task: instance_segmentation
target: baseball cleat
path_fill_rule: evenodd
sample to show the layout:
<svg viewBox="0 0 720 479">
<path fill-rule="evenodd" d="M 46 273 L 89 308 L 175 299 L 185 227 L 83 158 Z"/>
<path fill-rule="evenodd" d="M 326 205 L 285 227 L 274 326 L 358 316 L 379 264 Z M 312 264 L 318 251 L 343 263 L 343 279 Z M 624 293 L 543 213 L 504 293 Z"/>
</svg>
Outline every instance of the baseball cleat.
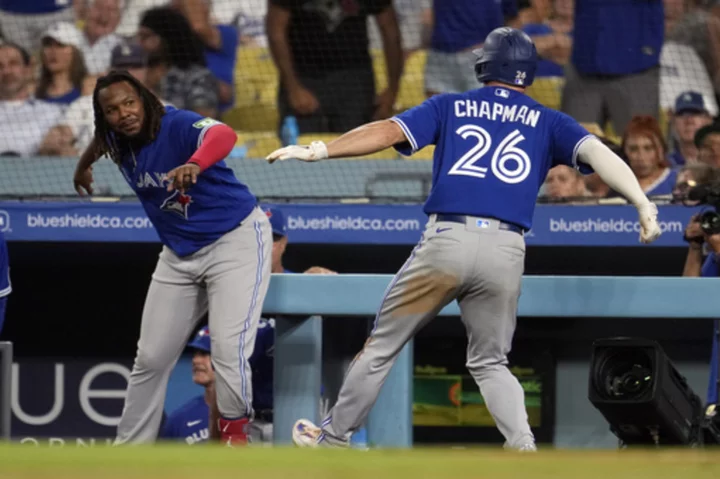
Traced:
<svg viewBox="0 0 720 479">
<path fill-rule="evenodd" d="M 292 438 L 295 445 L 301 447 L 310 447 L 314 448 L 319 446 L 318 441 L 322 432 L 320 428 L 310 421 L 306 419 L 300 419 L 293 425 Z"/>
</svg>

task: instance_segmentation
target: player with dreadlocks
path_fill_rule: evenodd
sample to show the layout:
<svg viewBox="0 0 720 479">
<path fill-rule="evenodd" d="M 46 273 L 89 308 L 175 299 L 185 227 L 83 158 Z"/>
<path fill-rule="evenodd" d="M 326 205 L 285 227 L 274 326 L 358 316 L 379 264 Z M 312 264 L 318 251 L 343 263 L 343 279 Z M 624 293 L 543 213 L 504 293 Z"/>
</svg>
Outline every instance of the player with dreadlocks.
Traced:
<svg viewBox="0 0 720 479">
<path fill-rule="evenodd" d="M 170 373 L 199 320 L 208 310 L 212 347 L 212 363 L 216 377 L 217 409 L 211 411 L 213 433 L 229 444 L 247 444 L 249 423 L 253 416 L 249 358 L 252 354 L 263 302 L 269 285 L 271 264 L 272 234 L 268 218 L 258 207 L 256 198 L 223 161 L 234 145 L 237 137 L 231 127 L 192 112 L 163 106 L 154 94 L 125 71 L 114 71 L 98 80 L 93 96 L 95 119 L 95 137 L 78 162 L 73 182 L 79 195 L 92 194 L 92 165 L 105 155 L 112 159 L 140 200 L 163 245 L 144 306 L 137 352 L 122 416 L 118 428 L 115 444 L 151 442 L 157 438 L 163 411 L 165 393 Z"/>
</svg>

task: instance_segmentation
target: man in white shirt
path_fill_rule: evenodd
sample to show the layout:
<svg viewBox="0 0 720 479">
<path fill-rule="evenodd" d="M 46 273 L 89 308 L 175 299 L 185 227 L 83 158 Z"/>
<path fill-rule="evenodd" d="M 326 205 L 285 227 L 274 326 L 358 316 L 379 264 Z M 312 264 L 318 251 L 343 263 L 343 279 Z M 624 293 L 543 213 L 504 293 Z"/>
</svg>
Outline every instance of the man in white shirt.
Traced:
<svg viewBox="0 0 720 479">
<path fill-rule="evenodd" d="M 83 39 L 80 48 L 83 53 L 88 71 L 90 75 L 98 75 L 106 73 L 109 69 L 111 60 L 111 53 L 114 48 L 123 41 L 121 37 L 115 33 L 121 18 L 121 0 L 89 0 L 85 19 L 85 24 L 83 32 Z"/>
<path fill-rule="evenodd" d="M 37 154 L 38 147 L 46 133 L 58 120 L 62 113 L 59 106 L 31 98 L 29 85 L 32 77 L 32 70 L 30 64 L 30 57 L 27 52 L 17 45 L 10 43 L 0 43 L 0 156 L 6 156 L 25 157 Z"/>
</svg>

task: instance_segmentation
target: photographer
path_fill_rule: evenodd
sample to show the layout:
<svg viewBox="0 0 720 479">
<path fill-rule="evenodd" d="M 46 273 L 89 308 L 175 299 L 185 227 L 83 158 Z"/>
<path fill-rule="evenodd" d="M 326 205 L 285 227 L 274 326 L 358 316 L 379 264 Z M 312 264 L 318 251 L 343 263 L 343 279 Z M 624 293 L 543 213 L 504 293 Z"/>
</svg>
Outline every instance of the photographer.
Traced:
<svg viewBox="0 0 720 479">
<path fill-rule="evenodd" d="M 694 215 L 685 230 L 684 239 L 689 243 L 689 247 L 683 272 L 683 276 L 690 277 L 720 277 L 720 233 L 714 233 L 708 234 L 707 229 L 703 230 L 700 215 Z M 718 345 L 715 336 L 713 336 L 707 399 L 707 404 L 715 404 L 719 401 L 717 395 L 718 355 Z M 720 327 L 717 320 L 713 329 Z M 707 257 L 703 258 L 706 249 Z"/>
</svg>

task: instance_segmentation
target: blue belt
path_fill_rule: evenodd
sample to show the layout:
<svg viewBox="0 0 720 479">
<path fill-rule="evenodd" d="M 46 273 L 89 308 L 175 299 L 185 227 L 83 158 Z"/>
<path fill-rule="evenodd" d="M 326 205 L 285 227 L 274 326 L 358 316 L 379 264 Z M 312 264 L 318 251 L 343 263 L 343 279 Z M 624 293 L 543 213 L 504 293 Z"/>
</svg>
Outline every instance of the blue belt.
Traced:
<svg viewBox="0 0 720 479">
<path fill-rule="evenodd" d="M 464 215 L 444 214 L 436 214 L 436 221 L 452 222 L 457 223 L 466 224 L 469 217 Z M 499 229 L 514 232 L 520 234 L 524 234 L 525 229 L 517 225 L 511 223 L 507 223 L 499 220 L 495 220 L 499 225 Z"/>
</svg>

